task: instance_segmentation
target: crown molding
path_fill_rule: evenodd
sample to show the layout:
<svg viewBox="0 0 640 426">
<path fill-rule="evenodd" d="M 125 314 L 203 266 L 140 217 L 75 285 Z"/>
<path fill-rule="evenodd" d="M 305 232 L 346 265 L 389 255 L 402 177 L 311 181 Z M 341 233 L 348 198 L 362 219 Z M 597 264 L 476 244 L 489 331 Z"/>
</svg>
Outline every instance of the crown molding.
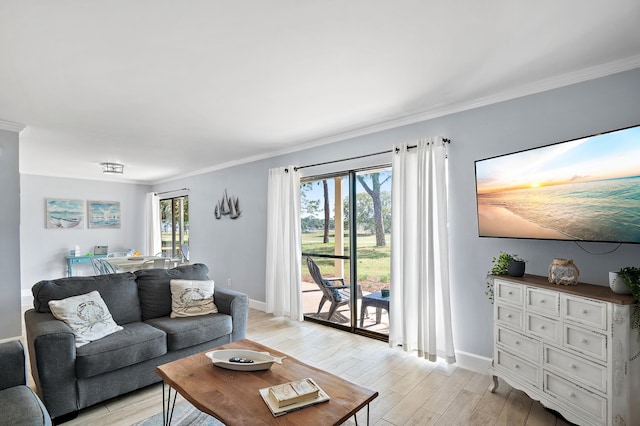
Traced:
<svg viewBox="0 0 640 426">
<path fill-rule="evenodd" d="M 19 123 L 3 120 L 0 119 L 0 130 L 5 130 L 14 132 L 19 133 L 23 130 L 25 129 L 26 125 Z"/>
<path fill-rule="evenodd" d="M 152 185 L 169 182 L 192 176 L 208 173 L 236 166 L 305 150 L 328 144 L 347 140 L 404 126 L 510 100 L 540 93 L 635 69 L 640 67 L 640 54 L 630 57 L 544 79 L 497 93 L 492 95 L 450 105 L 444 107 L 418 113 L 361 128 L 338 133 L 333 135 L 299 143 L 292 147 L 264 154 L 233 161 L 151 182 Z"/>
<path fill-rule="evenodd" d="M 355 130 L 320 139 L 298 146 L 296 151 L 330 143 L 336 142 L 383 131 L 477 108 L 548 91 L 635 69 L 640 67 L 640 55 L 635 55 L 624 59 L 596 66 L 591 67 L 541 80 L 497 93 L 489 96 L 449 105 L 444 107 L 418 113 Z"/>
</svg>

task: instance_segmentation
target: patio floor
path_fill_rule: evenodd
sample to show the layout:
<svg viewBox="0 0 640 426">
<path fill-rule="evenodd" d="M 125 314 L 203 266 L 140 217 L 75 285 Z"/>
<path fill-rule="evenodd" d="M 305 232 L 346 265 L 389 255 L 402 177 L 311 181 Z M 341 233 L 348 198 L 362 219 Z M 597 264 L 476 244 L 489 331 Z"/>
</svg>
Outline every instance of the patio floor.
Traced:
<svg viewBox="0 0 640 426">
<path fill-rule="evenodd" d="M 316 284 L 302 281 L 303 299 L 303 311 L 305 316 L 326 321 L 330 305 L 327 301 L 318 315 L 317 313 L 318 307 L 322 296 L 322 293 Z M 375 324 L 376 314 L 376 309 L 370 306 L 367 310 L 368 316 L 365 317 L 362 329 L 373 331 L 388 335 L 389 331 L 389 323 L 388 312 L 382 308 L 381 315 L 381 319 L 379 324 Z M 331 322 L 348 326 L 350 323 L 350 308 L 348 304 L 340 307 L 332 317 Z M 359 328 L 360 310 L 361 301 L 358 298 L 357 313 L 357 325 Z"/>
</svg>

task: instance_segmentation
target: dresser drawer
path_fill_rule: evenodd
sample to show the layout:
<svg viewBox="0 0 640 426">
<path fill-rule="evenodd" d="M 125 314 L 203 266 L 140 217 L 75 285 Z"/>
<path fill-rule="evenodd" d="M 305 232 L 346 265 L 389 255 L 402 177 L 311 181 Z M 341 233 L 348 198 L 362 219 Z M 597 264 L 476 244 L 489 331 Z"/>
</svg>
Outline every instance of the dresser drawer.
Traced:
<svg viewBox="0 0 640 426">
<path fill-rule="evenodd" d="M 522 310 L 515 307 L 508 306 L 502 305 L 496 305 L 496 320 L 498 324 L 510 326 L 515 328 L 519 330 L 523 330 L 523 314 Z"/>
<path fill-rule="evenodd" d="M 607 318 L 607 303 L 595 301 L 569 295 L 562 295 L 561 301 L 565 318 L 568 320 L 603 330 L 607 330 L 608 323 Z"/>
<path fill-rule="evenodd" d="M 526 332 L 539 337 L 549 342 L 561 344 L 561 326 L 559 321 L 551 318 L 547 318 L 532 314 L 527 314 L 526 319 L 525 332 Z"/>
<path fill-rule="evenodd" d="M 606 399 L 571 382 L 563 379 L 549 372 L 545 371 L 544 376 L 544 391 L 559 399 L 560 399 L 571 405 L 573 410 L 587 416 L 595 421 L 599 424 L 606 424 L 607 414 L 607 408 Z"/>
<path fill-rule="evenodd" d="M 525 380 L 538 388 L 540 385 L 540 379 L 539 370 L 537 366 L 530 363 L 519 357 L 506 352 L 498 348 L 496 351 L 497 366 L 507 371 L 511 375 L 523 380 Z"/>
<path fill-rule="evenodd" d="M 563 332 L 563 342 L 564 346 L 575 350 L 586 355 L 592 356 L 598 360 L 607 361 L 607 336 L 596 332 L 583 329 L 565 324 Z"/>
<path fill-rule="evenodd" d="M 554 347 L 544 345 L 543 353 L 544 363 L 544 368 L 552 369 L 561 376 L 573 381 L 577 381 L 592 387 L 597 390 L 603 392 L 607 392 L 607 370 L 605 366 L 602 366 Z"/>
<path fill-rule="evenodd" d="M 545 315 L 556 317 L 559 317 L 560 313 L 560 293 L 553 291 L 548 291 L 530 287 L 528 286 L 526 296 L 526 307 L 528 311 L 535 312 Z"/>
<path fill-rule="evenodd" d="M 519 306 L 523 306 L 524 294 L 524 287 L 521 285 L 516 285 L 503 281 L 496 279 L 494 282 L 494 294 L 497 302 L 504 302 L 512 304 Z"/>
<path fill-rule="evenodd" d="M 497 337 L 496 335 L 497 344 L 504 346 L 507 350 L 537 363 L 539 359 L 539 353 L 540 343 L 539 341 L 506 329 L 498 327 L 497 330 Z"/>
</svg>

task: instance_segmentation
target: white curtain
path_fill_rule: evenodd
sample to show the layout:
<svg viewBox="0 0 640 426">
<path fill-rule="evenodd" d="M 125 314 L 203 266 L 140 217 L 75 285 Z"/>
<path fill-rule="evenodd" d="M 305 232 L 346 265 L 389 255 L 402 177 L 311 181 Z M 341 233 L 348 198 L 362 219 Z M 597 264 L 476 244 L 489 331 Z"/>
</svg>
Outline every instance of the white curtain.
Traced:
<svg viewBox="0 0 640 426">
<path fill-rule="evenodd" d="M 144 252 L 148 255 L 152 256 L 161 251 L 161 234 L 160 215 L 159 198 L 155 193 L 151 192 L 146 194 L 145 213 L 145 245 Z"/>
<path fill-rule="evenodd" d="M 455 362 L 451 321 L 449 281 L 446 171 L 446 149 L 442 138 L 436 137 L 419 141 L 416 148 L 408 148 L 408 144 L 396 145 L 393 157 L 391 254 L 391 289 L 389 342 L 392 347 L 402 345 L 405 351 L 417 351 L 419 356 L 435 361 L 438 355 L 450 363 Z"/>
<path fill-rule="evenodd" d="M 303 320 L 301 281 L 301 242 L 300 219 L 300 176 L 293 166 L 286 168 L 270 169 L 268 179 L 267 224 L 266 269 L 266 311 L 277 316 L 285 316 L 295 320 Z"/>
</svg>

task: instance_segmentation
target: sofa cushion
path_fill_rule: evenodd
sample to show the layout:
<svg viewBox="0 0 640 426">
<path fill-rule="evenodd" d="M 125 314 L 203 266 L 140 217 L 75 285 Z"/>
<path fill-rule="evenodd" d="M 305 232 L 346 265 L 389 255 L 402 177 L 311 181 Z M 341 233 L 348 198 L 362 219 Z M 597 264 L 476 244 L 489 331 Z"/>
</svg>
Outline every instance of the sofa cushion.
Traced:
<svg viewBox="0 0 640 426">
<path fill-rule="evenodd" d="M 141 314 L 138 296 L 138 288 L 135 280 L 136 276 L 132 273 L 115 274 L 95 276 L 62 278 L 54 280 L 44 280 L 37 283 L 31 288 L 34 298 L 34 307 L 37 312 L 44 313 L 51 312 L 48 305 L 49 300 L 58 300 L 87 293 L 95 290 L 99 292 L 110 312 L 115 322 L 121 325 L 132 322 L 140 322 Z"/>
<path fill-rule="evenodd" d="M 219 312 L 214 302 L 214 280 L 199 281 L 195 280 L 179 280 L 171 279 L 170 284 L 172 299 L 172 311 L 170 315 L 172 318 L 181 317 L 200 316 Z"/>
<path fill-rule="evenodd" d="M 78 348 L 76 354 L 76 374 L 78 378 L 85 378 L 111 371 L 160 356 L 167 353 L 166 334 L 162 331 L 143 322 L 125 324 L 123 330 Z"/>
<path fill-rule="evenodd" d="M 232 332 L 232 317 L 225 314 L 217 313 L 204 316 L 176 318 L 164 317 L 150 319 L 144 322 L 164 331 L 167 335 L 167 350 L 172 351 L 192 346 L 219 338 Z"/>
<path fill-rule="evenodd" d="M 76 347 L 79 347 L 118 331 L 122 330 L 122 326 L 117 325 L 114 321 L 98 290 L 85 294 L 76 296 L 72 296 L 61 300 L 49 300 L 49 306 L 53 315 L 57 319 L 66 323 L 71 329 L 75 336 Z"/>
<path fill-rule="evenodd" d="M 0 411 L 2 414 L 2 419 L 0 423 L 8 425 L 51 425 L 52 423 L 48 412 L 40 400 L 28 386 L 21 385 L 0 391 Z"/>
<path fill-rule="evenodd" d="M 208 280 L 208 269 L 206 265 L 202 264 L 194 264 L 192 265 L 184 265 L 169 269 L 145 269 L 134 272 L 137 277 L 138 293 L 140 300 L 141 313 L 143 321 L 153 318 L 169 316 L 171 312 L 171 298 L 170 281 L 173 279 L 196 280 Z"/>
</svg>

